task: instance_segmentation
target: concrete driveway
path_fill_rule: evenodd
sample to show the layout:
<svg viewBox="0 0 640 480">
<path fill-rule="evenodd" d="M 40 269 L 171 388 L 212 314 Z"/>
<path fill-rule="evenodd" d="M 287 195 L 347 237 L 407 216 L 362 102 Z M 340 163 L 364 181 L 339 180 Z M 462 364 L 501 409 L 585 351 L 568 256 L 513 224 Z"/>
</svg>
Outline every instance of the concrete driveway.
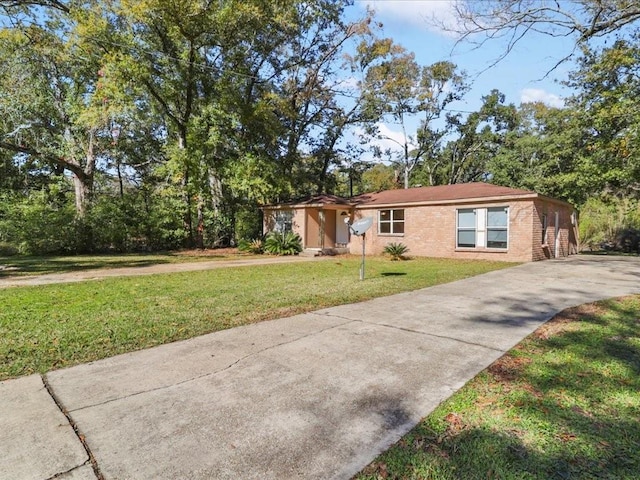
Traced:
<svg viewBox="0 0 640 480">
<path fill-rule="evenodd" d="M 560 260 L 531 263 L 435 287 L 225 331 L 67 369 L 0 382 L 0 479 L 107 479 L 349 479 L 465 383 L 559 311 L 575 305 L 611 297 L 640 293 L 640 258 L 583 256 Z"/>
</svg>

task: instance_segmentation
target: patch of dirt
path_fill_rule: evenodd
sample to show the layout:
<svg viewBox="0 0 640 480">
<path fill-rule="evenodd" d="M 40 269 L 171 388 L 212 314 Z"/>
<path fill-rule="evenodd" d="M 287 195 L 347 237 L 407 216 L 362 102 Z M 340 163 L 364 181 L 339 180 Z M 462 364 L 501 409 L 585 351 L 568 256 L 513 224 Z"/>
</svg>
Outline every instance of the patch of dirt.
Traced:
<svg viewBox="0 0 640 480">
<path fill-rule="evenodd" d="M 516 357 L 506 353 L 505 355 L 497 360 L 491 365 L 488 368 L 488 372 L 496 378 L 496 380 L 503 382 L 512 382 L 520 378 L 523 368 L 531 363 L 532 359 L 523 357 Z"/>
<path fill-rule="evenodd" d="M 242 255 L 238 248 L 232 247 L 226 248 L 202 249 L 198 249 L 182 250 L 174 253 L 179 256 L 194 257 L 224 257 L 234 255 Z"/>
<path fill-rule="evenodd" d="M 561 333 L 573 330 L 572 324 L 579 321 L 584 320 L 594 319 L 598 316 L 606 312 L 606 309 L 597 303 L 590 303 L 567 309 L 559 313 L 545 324 L 536 330 L 533 334 L 534 338 L 545 340 Z"/>
</svg>

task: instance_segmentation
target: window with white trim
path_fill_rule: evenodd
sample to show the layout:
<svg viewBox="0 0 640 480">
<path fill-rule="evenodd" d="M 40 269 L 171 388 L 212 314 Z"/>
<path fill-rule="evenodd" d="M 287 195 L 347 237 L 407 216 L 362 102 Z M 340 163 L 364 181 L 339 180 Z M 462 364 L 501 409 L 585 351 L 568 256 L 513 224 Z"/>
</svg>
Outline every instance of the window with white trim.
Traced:
<svg viewBox="0 0 640 480">
<path fill-rule="evenodd" d="M 508 207 L 491 207 L 487 209 L 486 223 L 487 237 L 486 248 L 495 248 L 506 249 L 508 245 Z"/>
<path fill-rule="evenodd" d="M 378 211 L 378 234 L 404 234 L 404 209 L 386 209 Z"/>
<path fill-rule="evenodd" d="M 508 207 L 502 206 L 500 207 L 476 208 L 471 208 L 457 209 L 456 226 L 456 248 L 475 248 L 508 249 Z"/>
<path fill-rule="evenodd" d="M 457 247 L 470 248 L 476 248 L 476 233 L 477 229 L 476 216 L 476 209 L 459 209 L 457 212 Z"/>
</svg>

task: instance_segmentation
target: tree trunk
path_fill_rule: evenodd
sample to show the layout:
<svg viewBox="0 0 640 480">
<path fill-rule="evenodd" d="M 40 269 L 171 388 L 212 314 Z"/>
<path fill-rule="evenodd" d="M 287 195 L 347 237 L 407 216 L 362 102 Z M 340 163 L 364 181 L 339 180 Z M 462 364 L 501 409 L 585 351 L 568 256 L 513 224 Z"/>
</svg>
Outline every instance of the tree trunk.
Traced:
<svg viewBox="0 0 640 480">
<path fill-rule="evenodd" d="M 195 244 L 192 219 L 192 203 L 191 196 L 189 192 L 190 171 L 188 162 L 186 158 L 187 157 L 186 152 L 182 156 L 184 170 L 181 182 L 183 201 L 185 205 L 185 212 L 183 218 L 183 226 L 187 237 L 186 242 L 186 247 L 193 247 Z M 186 135 L 186 131 L 181 131 L 178 140 L 178 146 L 180 150 L 184 152 L 187 146 Z"/>
<path fill-rule="evenodd" d="M 73 179 L 75 196 L 76 216 L 79 218 L 85 218 L 89 210 L 92 198 L 96 159 L 94 151 L 95 143 L 95 130 L 90 130 L 87 148 L 85 156 L 85 164 L 82 168 L 77 160 L 69 162 L 66 168 L 70 168 L 73 174 Z"/>
<path fill-rule="evenodd" d="M 85 177 L 82 178 L 74 173 L 73 178 L 75 197 L 76 217 L 81 218 L 85 218 L 89 208 L 89 203 L 92 191 L 91 181 Z"/>
</svg>

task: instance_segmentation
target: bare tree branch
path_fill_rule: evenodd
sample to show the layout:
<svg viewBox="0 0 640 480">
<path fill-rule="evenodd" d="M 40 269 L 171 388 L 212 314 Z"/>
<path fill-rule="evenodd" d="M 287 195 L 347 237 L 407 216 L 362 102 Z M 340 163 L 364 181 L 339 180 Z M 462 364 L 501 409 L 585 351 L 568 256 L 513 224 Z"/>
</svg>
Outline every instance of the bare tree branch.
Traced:
<svg viewBox="0 0 640 480">
<path fill-rule="evenodd" d="M 12 9 L 23 7 L 28 8 L 37 6 L 51 8 L 67 13 L 71 10 L 66 2 L 55 0 L 0 0 L 0 9 L 1 9 L 7 12 Z"/>
<path fill-rule="evenodd" d="M 574 0 L 561 2 L 554 0 L 456 0 L 453 7 L 458 21 L 454 26 L 432 19 L 433 23 L 441 29 L 459 37 L 454 48 L 466 42 L 479 48 L 489 40 L 506 39 L 505 51 L 489 68 L 505 58 L 522 39 L 526 35 L 532 32 L 553 37 L 574 37 L 575 47 L 587 43 L 593 39 L 620 32 L 640 20 L 640 3 L 636 0 Z M 575 49 L 555 66 L 554 70 L 560 64 L 573 56 Z"/>
</svg>

